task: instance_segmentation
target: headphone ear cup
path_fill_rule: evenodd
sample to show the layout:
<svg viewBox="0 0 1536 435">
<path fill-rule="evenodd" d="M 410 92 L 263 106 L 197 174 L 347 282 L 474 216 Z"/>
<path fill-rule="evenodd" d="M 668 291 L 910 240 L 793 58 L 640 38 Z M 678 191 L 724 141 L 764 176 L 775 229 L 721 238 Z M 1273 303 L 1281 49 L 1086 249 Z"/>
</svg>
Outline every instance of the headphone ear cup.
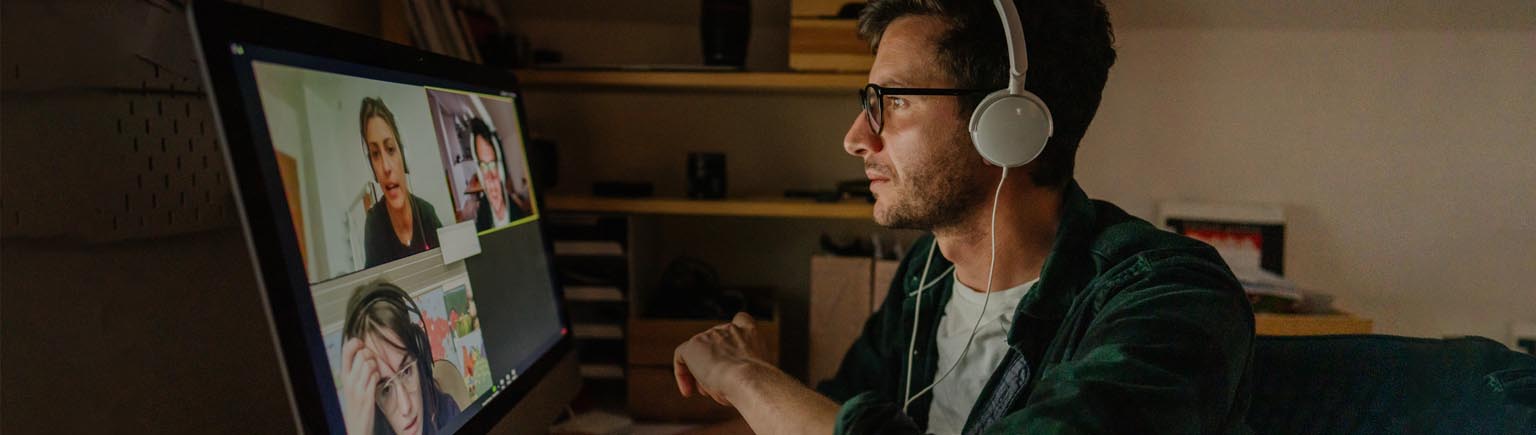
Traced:
<svg viewBox="0 0 1536 435">
<path fill-rule="evenodd" d="M 1018 95 L 1009 94 L 1007 90 L 1001 90 L 988 95 L 978 106 L 971 117 L 969 128 L 973 142 L 979 154 L 989 163 L 997 166 L 1011 168 L 1024 165 L 1034 160 L 1043 150 L 1053 132 L 1053 124 L 1049 110 L 1042 100 L 1028 91 Z"/>
</svg>

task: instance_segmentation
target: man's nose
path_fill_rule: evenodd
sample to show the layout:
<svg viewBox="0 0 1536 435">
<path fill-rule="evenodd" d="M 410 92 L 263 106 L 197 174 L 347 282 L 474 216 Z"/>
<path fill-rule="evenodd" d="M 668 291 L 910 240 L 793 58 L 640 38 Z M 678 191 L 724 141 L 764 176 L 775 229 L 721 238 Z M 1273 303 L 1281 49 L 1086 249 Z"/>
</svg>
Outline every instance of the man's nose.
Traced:
<svg viewBox="0 0 1536 435">
<path fill-rule="evenodd" d="M 848 154 L 859 157 L 864 157 L 869 154 L 877 153 L 884 147 L 880 137 L 872 132 L 867 116 L 861 111 L 856 117 L 845 136 L 844 141 L 844 149 Z"/>
</svg>

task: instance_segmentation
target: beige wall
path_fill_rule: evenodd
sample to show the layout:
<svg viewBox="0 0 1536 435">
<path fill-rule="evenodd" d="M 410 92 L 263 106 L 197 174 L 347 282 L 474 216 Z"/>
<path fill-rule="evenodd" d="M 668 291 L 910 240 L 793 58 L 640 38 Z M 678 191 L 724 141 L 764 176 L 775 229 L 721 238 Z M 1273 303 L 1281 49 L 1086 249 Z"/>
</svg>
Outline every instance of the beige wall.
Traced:
<svg viewBox="0 0 1536 435">
<path fill-rule="evenodd" d="M 1378 332 L 1428 336 L 1471 334 L 1507 339 L 1510 322 L 1536 319 L 1536 189 L 1536 3 L 1512 1 L 1460 4 L 1414 1 L 1355 5 L 1315 2 L 1317 16 L 1286 7 L 1211 5 L 1206 2 L 1176 1 L 1159 10 L 1123 1 L 1115 11 L 1128 18 L 1119 33 L 1121 59 L 1106 90 L 1105 103 L 1079 154 L 1081 181 L 1092 194 L 1115 202 L 1140 216 L 1153 216 L 1158 199 L 1180 198 L 1284 204 L 1288 211 L 1287 275 L 1303 286 L 1337 295 L 1339 305 L 1376 320 Z"/>
<path fill-rule="evenodd" d="M 1522 1 L 1229 2 L 1179 0 L 1156 3 L 1111 1 L 1121 51 L 1099 117 L 1079 153 L 1080 180 L 1091 195 L 1108 199 L 1143 217 L 1154 217 L 1157 200 L 1176 198 L 1283 204 L 1290 215 L 1287 274 L 1305 287 L 1337 295 L 1340 306 L 1377 320 L 1378 332 L 1422 336 L 1473 334 L 1507 340 L 1509 322 L 1536 319 L 1536 202 L 1536 19 L 1536 5 Z M 562 191 L 581 191 L 591 179 L 623 176 L 655 180 L 662 194 L 682 193 L 681 165 L 687 150 L 723 150 L 730 154 L 731 190 L 764 193 L 787 187 L 810 187 L 860 175 L 856 161 L 841 154 L 840 137 L 857 108 L 850 97 L 611 91 L 585 92 L 532 92 L 529 101 L 533 129 L 562 142 Z M 592 13 L 586 27 L 622 35 L 652 31 L 648 46 L 623 38 L 578 38 L 571 34 L 588 15 L 512 6 L 522 27 L 550 32 L 534 41 L 556 42 L 571 60 L 680 63 L 697 49 L 688 15 L 677 12 Z M 777 65 L 766 53 L 755 44 L 750 65 Z M 784 3 L 761 0 L 755 10 L 784 11 Z M 657 5 L 691 9 L 691 1 Z M 754 35 L 755 43 L 778 36 Z"/>
</svg>

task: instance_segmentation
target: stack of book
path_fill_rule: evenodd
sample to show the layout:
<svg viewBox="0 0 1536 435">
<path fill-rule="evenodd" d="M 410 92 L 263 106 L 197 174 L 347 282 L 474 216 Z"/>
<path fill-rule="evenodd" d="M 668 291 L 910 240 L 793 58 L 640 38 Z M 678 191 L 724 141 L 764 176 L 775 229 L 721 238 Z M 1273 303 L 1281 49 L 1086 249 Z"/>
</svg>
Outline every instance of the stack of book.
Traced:
<svg viewBox="0 0 1536 435">
<path fill-rule="evenodd" d="M 418 48 L 478 63 L 482 61 L 478 45 L 489 35 L 498 31 L 502 15 L 498 3 L 493 0 L 398 0 L 398 9 L 392 9 L 386 4 L 383 11 L 383 32 L 388 37 L 394 33 L 399 40 L 401 34 L 409 38 Z M 400 11 L 399 16 L 392 13 L 396 10 Z"/>
<path fill-rule="evenodd" d="M 1174 200 L 1159 203 L 1159 222 L 1165 229 L 1208 243 L 1217 250 L 1246 291 L 1256 311 L 1281 312 L 1293 312 L 1299 309 L 1305 297 L 1295 283 L 1283 277 L 1286 221 L 1283 207 L 1276 205 L 1218 203 Z"/>
</svg>

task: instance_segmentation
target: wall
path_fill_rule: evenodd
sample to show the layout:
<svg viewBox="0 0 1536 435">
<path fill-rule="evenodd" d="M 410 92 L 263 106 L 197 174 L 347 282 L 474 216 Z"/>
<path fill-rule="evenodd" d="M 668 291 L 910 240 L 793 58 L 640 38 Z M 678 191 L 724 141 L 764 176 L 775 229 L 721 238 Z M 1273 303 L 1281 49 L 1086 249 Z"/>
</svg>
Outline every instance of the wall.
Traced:
<svg viewBox="0 0 1536 435">
<path fill-rule="evenodd" d="M 4 234 L 0 234 L 0 288 L 3 292 L 0 399 L 4 433 L 298 433 L 264 303 L 259 293 L 212 124 L 208 102 L 200 95 L 174 92 L 202 89 L 180 1 L 6 1 L 0 14 L 0 52 L 3 164 Z M 262 1 L 306 17 L 365 32 L 378 26 L 368 1 Z"/>
<path fill-rule="evenodd" d="M 1536 299 L 1536 201 L 1536 104 L 1536 4 L 1514 1 L 1238 2 L 1178 0 L 1162 2 L 1110 1 L 1120 52 L 1100 113 L 1079 154 L 1080 180 L 1091 195 L 1115 202 L 1141 217 L 1152 218 L 1158 201 L 1177 198 L 1282 204 L 1288 212 L 1287 274 L 1304 287 L 1336 295 L 1338 305 L 1377 321 L 1377 332 L 1421 336 L 1473 334 L 1507 340 L 1510 321 L 1536 320 L 1528 308 Z M 858 109 L 852 97 L 629 91 L 565 92 L 531 92 L 528 103 L 533 131 L 561 141 L 562 191 L 583 191 L 590 180 L 625 177 L 654 180 L 662 194 L 681 194 L 681 166 L 687 149 L 728 151 L 732 192 L 770 193 L 786 187 L 814 187 L 861 176 L 857 161 L 842 154 L 839 140 Z M 567 60 L 597 63 L 677 63 L 690 61 L 689 1 L 606 12 L 589 1 L 573 1 L 564 9 L 509 4 L 518 27 L 539 32 L 534 43 L 566 51 Z M 757 1 L 755 16 L 787 13 L 787 2 Z M 749 65 L 784 65 L 769 58 L 754 44 Z M 754 28 L 754 43 L 781 36 L 760 26 Z M 624 38 L 590 38 L 590 27 Z"/>
<path fill-rule="evenodd" d="M 1536 319 L 1530 308 L 1536 298 L 1536 103 L 1536 3 L 1512 1 L 1441 2 L 1413 1 L 1344 3 L 1311 1 L 1264 5 L 1176 1 L 1151 4 L 1116 2 L 1120 54 L 1098 118 L 1079 154 L 1084 188 L 1141 216 L 1154 216 L 1156 200 L 1179 198 L 1283 204 L 1289 215 L 1286 274 L 1303 286 L 1337 295 L 1339 305 L 1376 320 L 1378 332 L 1422 336 L 1478 334 L 1505 340 L 1512 321 Z"/>
</svg>

